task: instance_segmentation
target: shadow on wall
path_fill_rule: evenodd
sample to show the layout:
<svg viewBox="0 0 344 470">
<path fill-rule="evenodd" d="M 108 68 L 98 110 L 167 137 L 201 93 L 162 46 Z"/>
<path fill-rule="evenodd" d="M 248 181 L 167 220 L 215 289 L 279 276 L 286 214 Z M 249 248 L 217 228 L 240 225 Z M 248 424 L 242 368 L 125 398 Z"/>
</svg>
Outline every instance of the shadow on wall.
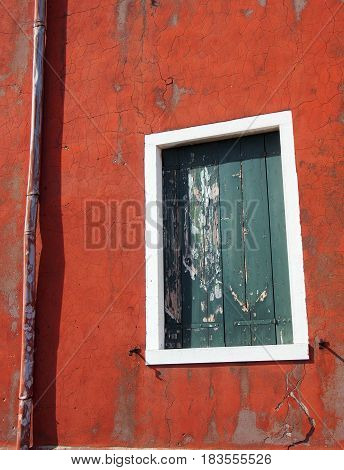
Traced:
<svg viewBox="0 0 344 470">
<path fill-rule="evenodd" d="M 57 352 L 59 341 L 59 332 L 65 264 L 62 225 L 61 200 L 61 162 L 64 104 L 65 53 L 66 41 L 67 0 L 60 0 L 56 2 L 48 2 L 47 17 L 47 44 L 46 49 L 43 129 L 40 210 L 40 230 L 42 242 L 42 249 L 38 273 L 36 330 L 34 384 L 33 441 L 34 447 L 41 445 L 56 445 L 58 441 L 56 413 L 56 390 L 55 379 L 57 371 Z"/>
</svg>

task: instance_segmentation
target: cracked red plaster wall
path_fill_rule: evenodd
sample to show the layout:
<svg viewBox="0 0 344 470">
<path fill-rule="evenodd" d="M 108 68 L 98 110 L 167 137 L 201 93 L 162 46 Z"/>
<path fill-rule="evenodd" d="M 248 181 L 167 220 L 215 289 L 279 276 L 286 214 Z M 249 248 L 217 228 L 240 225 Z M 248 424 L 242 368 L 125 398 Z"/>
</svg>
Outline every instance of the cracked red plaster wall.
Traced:
<svg viewBox="0 0 344 470">
<path fill-rule="evenodd" d="M 343 245 L 342 232 L 342 154 L 344 77 L 340 64 L 343 56 L 342 32 L 344 8 L 339 0 L 313 2 L 290 0 L 218 0 L 214 2 L 199 0 L 120 0 L 115 1 L 63 0 L 49 3 L 40 233 L 43 242 L 38 279 L 38 307 L 35 380 L 34 445 L 218 448 L 338 447 L 344 441 L 344 411 L 340 398 L 343 386 L 342 361 L 316 346 L 320 339 L 328 339 L 336 353 L 343 356 L 341 322 Z M 84 250 L 84 202 L 90 199 L 123 201 L 137 199 L 140 210 L 132 217 L 143 227 L 143 150 L 144 134 L 289 109 L 293 112 L 302 222 L 307 300 L 312 360 L 306 364 L 147 368 L 140 357 L 127 355 L 130 348 L 140 344 L 144 353 L 145 327 L 144 248 L 136 250 Z M 2 359 L 0 440 L 3 446 L 14 447 L 19 359 L 18 329 L 21 293 L 21 242 L 30 117 L 31 45 L 3 7 L 0 33 L 7 39 L 1 55 L 0 110 L 3 155 L 0 174 L 1 260 L 0 299 Z M 30 36 L 31 32 L 32 2 L 5 0 L 4 5 Z M 119 233 L 127 228 L 124 221 L 115 215 L 112 221 Z"/>
</svg>

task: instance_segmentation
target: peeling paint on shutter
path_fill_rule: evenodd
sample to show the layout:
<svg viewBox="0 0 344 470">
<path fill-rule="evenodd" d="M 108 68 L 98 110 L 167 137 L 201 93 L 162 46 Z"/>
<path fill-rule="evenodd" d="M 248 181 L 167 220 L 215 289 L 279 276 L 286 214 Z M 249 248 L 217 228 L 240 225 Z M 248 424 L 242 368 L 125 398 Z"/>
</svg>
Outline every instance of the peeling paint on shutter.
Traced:
<svg viewBox="0 0 344 470">
<path fill-rule="evenodd" d="M 220 220 L 219 175 L 219 169 L 218 165 L 212 165 L 204 168 L 205 175 L 204 180 L 206 185 L 204 205 L 205 205 L 205 223 L 204 232 L 205 254 L 205 266 L 207 297 L 207 320 L 209 326 L 208 330 L 210 347 L 220 346 L 224 346 L 223 292 L 222 277 L 222 262 L 221 243 Z"/>
<path fill-rule="evenodd" d="M 205 214 L 203 201 L 205 196 L 204 171 L 201 167 L 192 169 L 180 169 L 180 179 L 181 197 L 185 202 L 185 207 L 183 221 L 182 262 L 183 313 L 183 347 L 208 347 L 208 330 L 203 327 L 204 319 L 207 314 L 207 300 L 205 264 L 204 226 Z"/>
<path fill-rule="evenodd" d="M 292 342 L 292 332 L 289 281 L 280 150 L 278 132 L 245 137 L 239 141 L 235 139 L 165 150 L 163 154 L 164 180 L 163 186 L 164 208 L 165 330 L 165 348 L 178 348 L 274 344 Z"/>
</svg>

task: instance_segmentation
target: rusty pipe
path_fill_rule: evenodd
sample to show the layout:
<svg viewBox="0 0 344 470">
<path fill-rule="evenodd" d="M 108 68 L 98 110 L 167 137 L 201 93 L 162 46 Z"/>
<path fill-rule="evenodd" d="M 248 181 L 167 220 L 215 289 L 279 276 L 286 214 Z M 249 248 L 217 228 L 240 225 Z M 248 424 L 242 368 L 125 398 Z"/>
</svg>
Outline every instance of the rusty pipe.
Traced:
<svg viewBox="0 0 344 470">
<path fill-rule="evenodd" d="M 33 31 L 33 66 L 32 89 L 32 103 L 30 149 L 26 203 L 23 246 L 24 250 L 23 263 L 23 299 L 22 322 L 21 360 L 17 436 L 17 449 L 29 449 L 31 441 L 32 416 L 33 408 L 33 377 L 34 355 L 34 344 L 36 301 L 36 231 L 38 212 L 40 177 L 43 94 L 44 57 L 46 38 L 46 0 L 35 0 Z"/>
</svg>

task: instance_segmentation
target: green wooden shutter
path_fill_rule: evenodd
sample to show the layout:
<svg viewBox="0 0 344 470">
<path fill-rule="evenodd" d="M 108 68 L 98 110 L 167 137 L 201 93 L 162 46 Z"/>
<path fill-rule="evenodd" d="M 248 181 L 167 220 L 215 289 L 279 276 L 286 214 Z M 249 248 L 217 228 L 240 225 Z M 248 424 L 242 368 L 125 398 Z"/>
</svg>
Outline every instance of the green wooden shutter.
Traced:
<svg viewBox="0 0 344 470">
<path fill-rule="evenodd" d="M 290 289 L 286 230 L 283 187 L 282 174 L 282 166 L 279 133 L 277 132 L 265 134 L 266 160 L 269 202 L 271 250 L 273 273 L 274 297 L 277 344 L 289 344 L 293 342 Z"/>
<path fill-rule="evenodd" d="M 182 343 L 184 348 L 201 347 L 224 346 L 223 296 L 222 287 L 222 267 L 220 221 L 219 176 L 216 152 L 213 145 L 207 146 L 201 145 L 164 151 L 163 157 L 164 167 L 163 189 L 164 205 L 164 261 L 165 283 L 165 347 L 177 347 L 169 340 L 176 327 L 179 331 L 180 325 L 175 320 L 175 325 L 171 328 L 170 301 L 178 290 L 181 300 Z M 174 262 L 172 253 L 180 253 L 178 263 Z M 178 284 L 176 280 L 178 266 L 180 270 Z M 181 249 L 176 249 L 176 243 Z M 172 251 L 171 244 L 175 247 Z"/>
<path fill-rule="evenodd" d="M 242 167 L 243 205 L 244 219 L 243 240 L 245 257 L 246 299 L 250 315 L 251 327 L 251 345 L 276 344 L 275 326 L 271 256 L 268 195 L 267 187 L 264 139 L 263 135 L 245 137 L 241 144 Z"/>
<path fill-rule="evenodd" d="M 245 257 L 243 239 L 244 220 L 243 205 L 243 192 L 242 165 L 240 149 L 240 142 L 228 141 L 221 150 L 219 174 L 220 178 L 221 220 L 222 251 L 223 267 L 224 311 L 226 346 L 238 346 L 251 344 L 251 328 L 244 323 L 241 327 L 238 322 L 250 320 L 250 314 L 247 307 L 246 296 Z"/>
<path fill-rule="evenodd" d="M 270 133 L 223 141 L 164 150 L 163 158 L 165 309 L 165 348 L 177 348 L 274 344 L 292 342 L 291 310 L 280 149 L 278 133 Z"/>
</svg>

